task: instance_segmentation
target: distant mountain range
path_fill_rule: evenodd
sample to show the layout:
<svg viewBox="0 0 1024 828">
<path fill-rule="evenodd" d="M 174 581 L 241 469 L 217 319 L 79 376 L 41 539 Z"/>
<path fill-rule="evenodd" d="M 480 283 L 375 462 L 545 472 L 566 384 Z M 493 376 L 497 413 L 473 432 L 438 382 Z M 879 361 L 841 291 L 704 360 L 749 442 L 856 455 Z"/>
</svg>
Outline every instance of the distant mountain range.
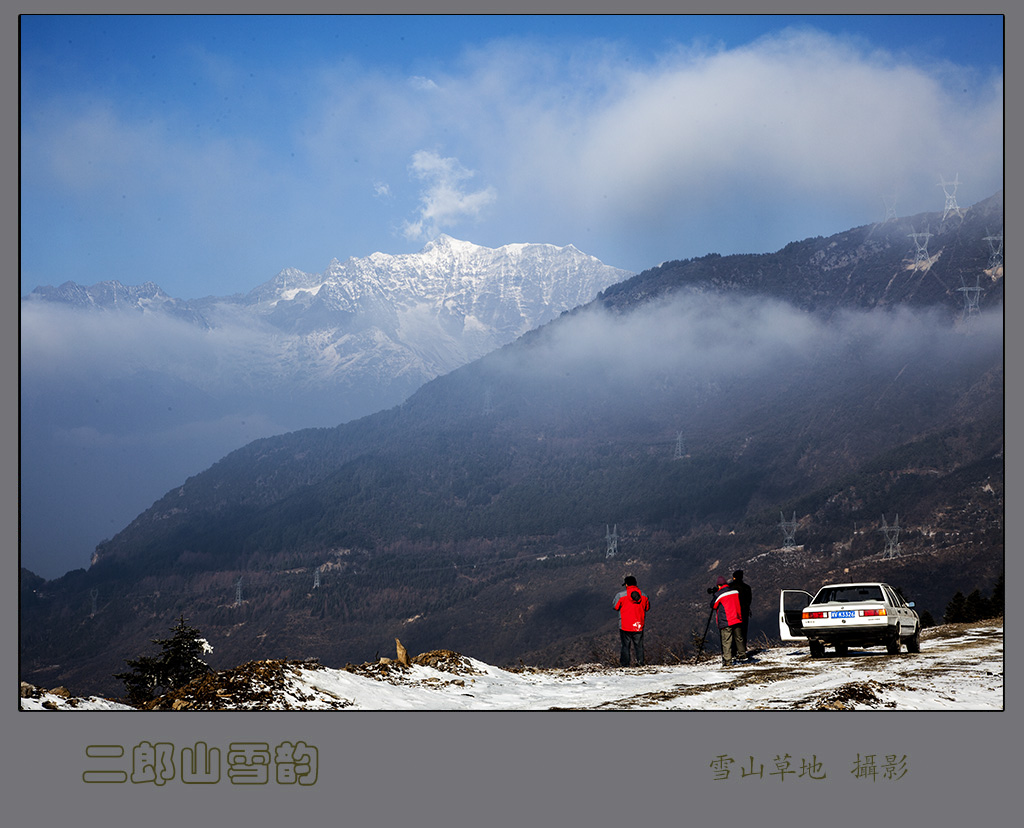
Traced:
<svg viewBox="0 0 1024 828">
<path fill-rule="evenodd" d="M 152 282 L 132 287 L 113 280 L 87 287 L 73 283 L 38 288 L 22 299 L 23 550 L 30 561 L 55 547 L 80 550 L 75 566 L 86 565 L 91 550 L 183 477 L 197 473 L 228 452 L 256 438 L 312 426 L 336 425 L 399 403 L 427 381 L 486 354 L 596 296 L 603 289 L 631 275 L 570 247 L 514 243 L 494 250 L 442 235 L 415 254 L 372 256 L 332 262 L 325 272 L 312 274 L 289 268 L 243 296 L 174 299 Z"/>
<path fill-rule="evenodd" d="M 224 667 L 254 658 L 317 658 L 332 666 L 393 650 L 396 636 L 411 650 L 451 649 L 493 662 L 565 664 L 612 658 L 615 623 L 609 601 L 628 570 L 653 597 L 649 656 L 670 662 L 690 651 L 707 618 L 705 585 L 742 567 L 755 590 L 754 633 L 772 635 L 778 588 L 811 588 L 825 578 L 887 580 L 938 620 L 954 592 L 991 586 L 1003 563 L 1003 417 L 1002 264 L 993 241 L 1002 233 L 1002 194 L 953 215 L 927 214 L 792 243 L 776 253 L 668 262 L 606 288 L 592 301 L 427 384 L 400 405 L 333 428 L 306 429 L 254 441 L 179 484 L 97 549 L 92 567 L 48 582 L 22 573 L 22 679 L 46 686 L 64 684 L 77 692 L 117 692 L 110 677 L 183 614 L 208 637 Z M 779 523 L 795 520 L 795 543 L 784 545 Z M 887 547 L 883 521 L 900 528 L 898 545 Z"/>
<path fill-rule="evenodd" d="M 243 374 L 270 382 L 351 390 L 374 397 L 385 395 L 397 401 L 428 380 L 479 357 L 595 297 L 603 289 L 633 274 L 604 264 L 571 246 L 514 243 L 493 250 L 443 235 L 415 254 L 393 255 L 378 253 L 341 262 L 335 259 L 324 273 L 310 274 L 290 267 L 245 295 L 184 300 L 173 298 L 152 282 L 130 287 L 113 280 L 88 287 L 69 282 L 57 287 L 38 287 L 22 301 L 28 304 L 47 303 L 83 311 L 119 311 L 171 317 L 210 331 L 243 328 L 251 331 L 254 364 L 218 366 L 222 371 L 200 371 L 180 377 L 210 389 Z M 232 355 L 244 362 L 243 351 Z"/>
</svg>

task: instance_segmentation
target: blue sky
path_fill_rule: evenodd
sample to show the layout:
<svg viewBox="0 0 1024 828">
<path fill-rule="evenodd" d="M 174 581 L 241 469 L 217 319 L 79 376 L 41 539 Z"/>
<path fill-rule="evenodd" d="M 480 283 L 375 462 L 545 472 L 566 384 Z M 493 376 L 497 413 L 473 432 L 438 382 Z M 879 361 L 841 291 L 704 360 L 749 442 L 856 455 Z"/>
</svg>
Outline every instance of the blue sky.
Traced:
<svg viewBox="0 0 1024 828">
<path fill-rule="evenodd" d="M 1000 15 L 648 16 L 26 16 L 21 17 L 21 287 L 115 279 L 130 285 L 152 280 L 180 299 L 246 292 L 288 266 L 319 273 L 335 258 L 416 251 L 440 232 L 492 247 L 514 242 L 570 243 L 612 265 L 638 271 L 670 258 L 776 250 L 791 241 L 882 220 L 890 201 L 900 216 L 944 208 L 943 181 L 952 182 L 961 207 L 990 196 L 1003 185 L 1003 21 Z"/>
</svg>

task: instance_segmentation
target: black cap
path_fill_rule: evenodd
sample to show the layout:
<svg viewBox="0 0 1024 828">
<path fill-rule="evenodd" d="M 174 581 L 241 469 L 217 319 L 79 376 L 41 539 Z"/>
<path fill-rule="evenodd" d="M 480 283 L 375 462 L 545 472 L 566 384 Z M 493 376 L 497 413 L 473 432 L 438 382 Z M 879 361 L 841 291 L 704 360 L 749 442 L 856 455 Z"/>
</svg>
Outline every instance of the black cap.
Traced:
<svg viewBox="0 0 1024 828">
<path fill-rule="evenodd" d="M 627 575 L 624 580 L 622 586 L 636 586 L 637 582 L 635 577 L 631 575 Z"/>
<path fill-rule="evenodd" d="M 743 570 L 739 569 L 733 572 L 733 578 L 736 579 L 742 579 L 743 575 Z"/>
</svg>

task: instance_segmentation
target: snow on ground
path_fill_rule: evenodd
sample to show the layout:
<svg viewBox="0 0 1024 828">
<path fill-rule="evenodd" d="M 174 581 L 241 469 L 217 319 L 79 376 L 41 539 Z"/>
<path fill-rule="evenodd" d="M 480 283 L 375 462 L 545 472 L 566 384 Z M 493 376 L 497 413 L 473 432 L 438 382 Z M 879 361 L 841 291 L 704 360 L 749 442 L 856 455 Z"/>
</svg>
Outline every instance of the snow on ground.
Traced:
<svg viewBox="0 0 1024 828">
<path fill-rule="evenodd" d="M 80 698 L 76 697 L 69 698 L 57 693 L 49 692 L 43 692 L 39 697 L 22 698 L 20 706 L 21 710 L 61 710 L 65 711 L 80 710 L 95 711 L 99 710 L 112 711 L 135 711 L 135 708 L 110 700 L 94 696 Z"/>
<path fill-rule="evenodd" d="M 1002 710 L 1004 705 L 1003 632 L 1001 624 L 947 625 L 923 631 L 920 654 L 888 655 L 883 648 L 850 649 L 849 655 L 811 659 L 806 645 L 776 646 L 761 651 L 748 663 L 724 669 L 716 656 L 694 664 L 621 669 L 592 664 L 572 668 L 504 670 L 452 652 L 432 666 L 415 663 L 407 667 L 386 660 L 350 670 L 326 668 L 310 662 L 259 662 L 262 678 L 250 680 L 259 692 L 239 692 L 239 684 L 221 683 L 218 689 L 207 689 L 206 702 L 200 703 L 200 693 L 177 695 L 184 709 L 341 710 L 754 710 Z M 70 699 L 46 693 L 37 698 L 22 698 L 22 710 L 134 710 L 100 698 Z M 268 681 L 269 665 L 274 665 L 274 678 Z"/>
</svg>

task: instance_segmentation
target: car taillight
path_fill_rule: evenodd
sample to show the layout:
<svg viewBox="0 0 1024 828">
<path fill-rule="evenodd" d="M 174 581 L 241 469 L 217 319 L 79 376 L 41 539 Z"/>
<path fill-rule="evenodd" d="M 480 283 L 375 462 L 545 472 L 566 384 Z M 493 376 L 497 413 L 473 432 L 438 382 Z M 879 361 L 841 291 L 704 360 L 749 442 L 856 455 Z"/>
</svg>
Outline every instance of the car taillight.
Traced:
<svg viewBox="0 0 1024 828">
<path fill-rule="evenodd" d="M 802 619 L 826 618 L 828 613 L 819 611 L 819 612 L 804 611 L 802 614 Z"/>
<path fill-rule="evenodd" d="M 866 610 L 859 611 L 862 616 L 885 616 L 887 615 L 886 611 L 883 607 L 882 609 Z"/>
</svg>

